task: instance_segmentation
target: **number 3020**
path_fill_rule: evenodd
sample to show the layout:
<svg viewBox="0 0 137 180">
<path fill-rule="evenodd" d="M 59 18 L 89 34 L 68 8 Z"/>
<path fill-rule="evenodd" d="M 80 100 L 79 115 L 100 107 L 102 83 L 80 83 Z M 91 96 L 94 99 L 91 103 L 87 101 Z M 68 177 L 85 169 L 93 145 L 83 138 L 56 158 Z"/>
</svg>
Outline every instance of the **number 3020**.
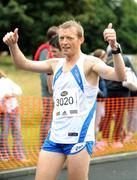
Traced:
<svg viewBox="0 0 137 180">
<path fill-rule="evenodd" d="M 56 106 L 61 106 L 66 105 L 73 104 L 74 101 L 72 96 L 68 97 L 61 98 L 63 97 L 56 99 Z"/>
</svg>

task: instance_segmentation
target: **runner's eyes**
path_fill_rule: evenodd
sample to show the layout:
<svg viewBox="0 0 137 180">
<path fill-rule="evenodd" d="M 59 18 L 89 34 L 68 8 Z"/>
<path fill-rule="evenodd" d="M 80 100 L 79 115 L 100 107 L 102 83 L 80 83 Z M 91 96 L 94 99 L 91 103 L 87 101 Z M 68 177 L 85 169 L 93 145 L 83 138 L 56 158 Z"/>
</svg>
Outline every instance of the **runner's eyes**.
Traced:
<svg viewBox="0 0 137 180">
<path fill-rule="evenodd" d="M 70 41 L 74 39 L 74 37 L 73 37 L 67 36 L 69 37 L 61 37 L 59 38 L 60 40 L 61 41 L 65 39 Z"/>
</svg>

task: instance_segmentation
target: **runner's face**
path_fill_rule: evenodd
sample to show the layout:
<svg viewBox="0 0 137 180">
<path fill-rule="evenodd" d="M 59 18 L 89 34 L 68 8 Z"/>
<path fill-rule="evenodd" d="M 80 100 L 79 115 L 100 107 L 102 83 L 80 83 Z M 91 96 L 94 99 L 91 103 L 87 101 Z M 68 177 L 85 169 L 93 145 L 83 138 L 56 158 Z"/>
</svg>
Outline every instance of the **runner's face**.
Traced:
<svg viewBox="0 0 137 180">
<path fill-rule="evenodd" d="M 61 50 L 63 54 L 64 55 L 69 57 L 74 55 L 78 52 L 79 52 L 81 45 L 83 42 L 83 38 L 79 38 L 77 32 L 76 28 L 74 27 L 69 27 L 71 28 L 61 29 L 59 31 L 59 41 L 61 48 Z"/>
</svg>

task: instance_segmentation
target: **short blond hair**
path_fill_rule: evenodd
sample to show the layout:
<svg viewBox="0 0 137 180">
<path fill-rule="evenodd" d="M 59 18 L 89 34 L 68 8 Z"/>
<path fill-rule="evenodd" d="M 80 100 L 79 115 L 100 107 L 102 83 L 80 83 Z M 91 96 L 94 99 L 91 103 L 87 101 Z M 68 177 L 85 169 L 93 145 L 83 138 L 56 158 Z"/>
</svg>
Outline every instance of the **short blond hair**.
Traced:
<svg viewBox="0 0 137 180">
<path fill-rule="evenodd" d="M 78 37 L 84 37 L 84 30 L 81 24 L 79 24 L 81 23 L 74 20 L 68 20 L 70 21 L 66 21 L 59 26 L 60 29 L 66 29 L 70 27 L 75 27 L 76 28 Z"/>
</svg>

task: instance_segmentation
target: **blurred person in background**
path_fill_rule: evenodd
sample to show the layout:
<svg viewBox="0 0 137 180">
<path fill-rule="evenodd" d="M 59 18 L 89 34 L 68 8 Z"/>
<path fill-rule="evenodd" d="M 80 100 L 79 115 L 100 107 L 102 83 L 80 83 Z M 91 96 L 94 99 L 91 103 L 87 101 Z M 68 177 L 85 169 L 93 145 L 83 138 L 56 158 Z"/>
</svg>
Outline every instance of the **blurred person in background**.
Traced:
<svg viewBox="0 0 137 180">
<path fill-rule="evenodd" d="M 102 149 L 102 145 L 101 147 L 100 144 L 97 138 L 99 130 L 99 125 L 101 121 L 102 117 L 106 116 L 105 115 L 105 102 L 104 98 L 108 97 L 107 96 L 107 89 L 105 80 L 103 78 L 99 77 L 99 90 L 97 96 L 97 101 L 98 99 L 97 104 L 96 114 L 95 123 L 95 131 L 96 135 L 95 150 L 96 148 L 98 149 Z M 107 59 L 107 54 L 105 50 L 103 49 L 97 49 L 91 54 L 94 56 L 99 58 L 106 63 Z"/>
<path fill-rule="evenodd" d="M 50 101 L 52 101 L 52 97 L 53 93 L 52 86 L 53 75 L 51 74 L 47 74 L 45 81 L 48 81 L 46 82 L 47 86 L 48 92 L 50 95 L 50 97 L 45 98 L 48 99 L 48 102 L 43 105 L 47 105 L 44 108 L 45 111 L 46 109 L 45 116 L 49 118 L 43 118 L 41 122 L 40 133 L 40 138 L 41 136 L 40 140 L 41 144 L 42 144 L 47 136 L 49 128 L 50 128 L 50 125 L 52 117 L 52 107 L 51 105 L 52 103 L 49 104 Z M 60 46 L 59 41 L 59 37 L 58 35 L 54 35 L 49 41 L 50 48 L 50 52 L 51 52 L 53 57 L 55 58 L 59 58 L 63 57 Z"/>
<path fill-rule="evenodd" d="M 53 36 L 57 35 L 58 31 L 58 27 L 56 26 L 51 26 L 47 31 L 46 35 L 47 39 L 47 42 L 40 45 L 36 51 L 34 56 L 34 60 L 37 61 L 42 61 L 46 59 L 52 58 L 53 56 L 53 54 L 50 49 L 50 45 L 49 42 Z M 48 91 L 47 85 L 45 79 L 46 81 L 46 78 L 47 74 L 45 73 L 40 73 L 41 87 L 41 91 L 42 97 L 49 97 L 51 96 L 49 92 Z"/>
<path fill-rule="evenodd" d="M 47 78 L 49 78 L 47 74 L 45 73 L 40 73 L 41 89 L 42 100 L 43 106 L 43 110 L 41 123 L 40 130 L 40 146 L 42 145 L 47 134 L 47 130 L 49 126 L 51 117 L 51 112 L 52 110 L 50 109 L 51 103 L 50 104 L 52 95 L 49 90 L 49 88 L 47 82 Z M 58 31 L 58 27 L 56 26 L 52 26 L 46 31 L 47 42 L 44 43 L 39 46 L 35 53 L 34 58 L 35 61 L 42 61 L 46 59 L 52 58 L 53 57 L 53 53 L 51 49 L 51 47 L 49 43 L 52 38 L 53 37 L 57 35 Z"/>
<path fill-rule="evenodd" d="M 22 90 L 19 85 L 18 85 L 10 79 L 0 70 L 0 103 L 2 108 L 3 108 L 2 112 L 1 121 L 1 125 L 0 144 L 0 149 L 1 155 L 0 159 L 3 160 L 8 160 L 11 158 L 9 157 L 14 157 L 15 159 L 23 162 L 27 162 L 28 160 L 26 157 L 24 150 L 21 132 L 21 122 L 19 108 L 19 104 L 17 98 L 18 95 L 19 97 L 22 93 Z M 8 138 L 10 131 L 11 129 L 11 132 L 13 140 L 13 144 L 12 153 L 10 151 L 10 146 L 8 142 Z"/>
<path fill-rule="evenodd" d="M 130 91 L 130 97 L 128 105 L 127 117 L 126 130 L 126 134 L 124 140 L 124 142 L 128 142 L 132 140 L 133 140 L 134 134 L 135 133 L 137 132 L 137 90 L 133 90 L 135 91 Z M 135 68 L 134 67 L 133 65 L 132 70 L 134 73 L 137 78 L 137 73 Z"/>
<path fill-rule="evenodd" d="M 111 146 L 114 148 L 122 148 L 123 146 L 123 141 L 125 137 L 126 133 L 124 121 L 125 119 L 125 113 L 128 107 L 128 103 L 130 96 L 130 90 L 122 85 L 122 82 L 119 82 L 110 80 L 106 80 L 107 90 L 108 94 L 108 98 L 106 101 L 106 105 L 105 118 L 104 116 L 100 124 L 100 129 L 102 132 L 102 140 L 100 143 L 100 145 L 104 146 L 108 146 L 109 145 L 110 137 L 110 130 L 112 121 L 114 120 L 114 126 L 112 136 L 112 142 Z M 107 64 L 108 65 L 112 67 L 114 66 L 114 64 L 112 58 L 112 54 L 110 46 L 108 46 L 106 51 L 108 55 Z M 127 56 L 126 55 L 122 55 L 125 63 L 125 66 L 130 68 L 133 69 L 133 66 L 131 62 Z"/>
</svg>

